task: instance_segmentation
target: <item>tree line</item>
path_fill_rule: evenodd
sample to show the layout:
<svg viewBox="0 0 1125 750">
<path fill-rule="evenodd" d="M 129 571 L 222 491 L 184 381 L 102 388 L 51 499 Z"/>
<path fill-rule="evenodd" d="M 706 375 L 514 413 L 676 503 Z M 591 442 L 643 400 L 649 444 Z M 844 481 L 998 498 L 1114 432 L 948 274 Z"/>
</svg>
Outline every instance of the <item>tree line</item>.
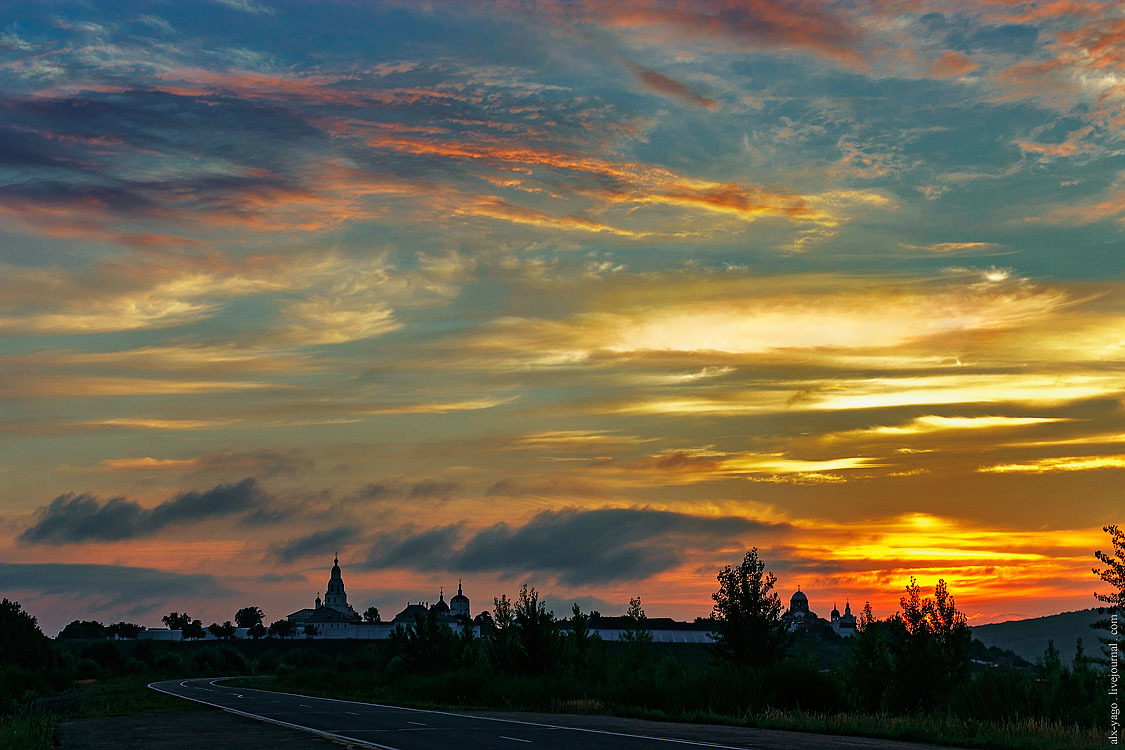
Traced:
<svg viewBox="0 0 1125 750">
<path fill-rule="evenodd" d="M 204 626 L 201 620 L 192 618 L 188 613 L 175 611 L 163 616 L 161 620 L 169 630 L 180 630 L 183 640 L 197 640 L 205 638 L 208 632 L 218 640 L 233 640 L 237 629 L 247 629 L 247 635 L 256 640 L 263 637 L 288 639 L 300 634 L 312 638 L 320 632 L 315 624 L 307 624 L 298 632 L 297 626 L 286 619 L 276 620 L 267 627 L 264 623 L 264 614 L 259 606 L 242 607 L 235 613 L 233 622 L 229 620 Z M 106 625 L 94 620 L 74 620 L 65 626 L 57 637 L 61 639 L 134 639 L 147 629 L 144 625 L 122 622 Z M 379 610 L 374 606 L 369 606 L 362 616 L 363 621 L 368 623 L 381 622 Z"/>
<path fill-rule="evenodd" d="M 621 642 L 603 642 L 590 626 L 592 614 L 574 605 L 566 618 L 556 619 L 534 587 L 523 586 L 515 598 L 496 597 L 477 638 L 473 628 L 450 629 L 432 612 L 394 630 L 390 641 L 252 641 L 214 643 L 186 649 L 150 641 L 62 640 L 52 643 L 17 602 L 0 601 L 0 714 L 9 713 L 37 697 L 66 690 L 78 679 L 116 675 L 143 675 L 147 679 L 229 674 L 266 673 L 275 675 L 265 687 L 369 700 L 485 705 L 505 709 L 615 711 L 679 720 L 752 722 L 789 710 L 805 716 L 872 716 L 873 726 L 891 727 L 911 716 L 916 738 L 942 739 L 950 721 L 970 733 L 993 725 L 999 747 L 1012 732 L 1052 732 L 1073 739 L 1066 726 L 1093 733 L 1106 718 L 1105 673 L 1098 650 L 1080 649 L 1071 664 L 1063 663 L 1052 643 L 1034 665 L 997 666 L 994 652 L 971 640 L 965 621 L 944 581 L 926 592 L 912 579 L 904 588 L 897 612 L 880 621 L 866 604 L 859 614 L 857 635 L 850 639 L 794 633 L 786 628 L 775 578 L 753 548 L 739 564 L 719 570 L 710 621 L 715 642 L 708 647 L 654 644 L 640 597 L 631 599 Z M 1111 549 L 1095 553 L 1100 565 L 1094 572 L 1110 588 L 1097 595 L 1107 620 L 1122 613 L 1125 565 L 1125 533 L 1109 525 Z M 259 607 L 242 608 L 232 623 L 265 628 Z M 168 626 L 199 622 L 184 612 L 168 614 Z M 1122 646 L 1120 636 L 1106 636 L 1103 647 Z M 1049 747 L 1050 743 L 1029 740 L 1024 746 Z M 1052 746 L 1077 746 L 1067 738 Z"/>
</svg>

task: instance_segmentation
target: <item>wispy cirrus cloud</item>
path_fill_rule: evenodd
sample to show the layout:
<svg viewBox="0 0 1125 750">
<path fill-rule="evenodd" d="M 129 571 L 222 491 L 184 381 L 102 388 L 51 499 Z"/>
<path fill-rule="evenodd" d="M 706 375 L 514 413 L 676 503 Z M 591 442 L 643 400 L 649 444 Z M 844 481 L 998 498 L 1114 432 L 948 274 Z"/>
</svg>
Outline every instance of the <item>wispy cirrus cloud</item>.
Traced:
<svg viewBox="0 0 1125 750">
<path fill-rule="evenodd" d="M 735 45 L 745 48 L 794 48 L 824 56 L 849 66 L 865 70 L 867 64 L 858 50 L 864 31 L 835 8 L 827 5 L 790 0 L 753 0 L 736 7 L 710 3 L 688 5 L 659 1 L 655 2 L 625 2 L 609 6 L 595 2 L 564 3 L 542 2 L 537 6 L 557 21 L 580 26 L 589 25 L 617 30 L 651 43 L 685 40 Z"/>
<path fill-rule="evenodd" d="M 188 458 L 156 458 L 149 456 L 105 459 L 98 463 L 98 470 L 109 472 L 169 472 L 227 474 L 251 474 L 263 476 L 293 476 L 311 471 L 316 463 L 302 450 L 279 451 L 268 449 L 259 449 L 248 451 L 226 450 L 211 452 Z"/>
<path fill-rule="evenodd" d="M 1090 471 L 1102 469 L 1125 469 L 1125 453 L 1115 455 L 1071 456 L 1041 458 L 1018 463 L 998 464 L 979 468 L 978 472 L 1000 474 L 1017 472 L 1021 473 L 1038 474 L 1053 472 Z"/>
<path fill-rule="evenodd" d="M 841 278 L 839 288 L 828 278 L 754 280 L 750 277 L 709 280 L 707 300 L 692 295 L 689 283 L 679 299 L 666 296 L 656 305 L 640 297 L 630 312 L 629 295 L 615 295 L 616 312 L 587 312 L 571 320 L 530 320 L 508 319 L 480 332 L 475 341 L 482 346 L 541 348 L 587 357 L 600 350 L 626 356 L 651 352 L 709 352 L 732 355 L 805 351 L 823 353 L 828 349 L 855 350 L 905 346 L 931 338 L 973 331 L 1003 330 L 1048 320 L 1068 304 L 1068 294 L 1060 289 L 1040 288 L 1000 275 L 994 280 L 974 274 L 960 275 L 943 283 L 889 283 L 893 289 L 850 290 Z"/>
</svg>

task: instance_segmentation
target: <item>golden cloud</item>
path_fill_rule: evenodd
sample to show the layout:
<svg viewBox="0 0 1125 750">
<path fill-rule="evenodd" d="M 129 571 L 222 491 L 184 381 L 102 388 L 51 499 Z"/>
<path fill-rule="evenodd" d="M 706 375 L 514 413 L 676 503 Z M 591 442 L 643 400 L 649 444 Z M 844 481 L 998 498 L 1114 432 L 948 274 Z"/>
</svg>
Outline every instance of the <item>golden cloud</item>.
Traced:
<svg viewBox="0 0 1125 750">
<path fill-rule="evenodd" d="M 984 473 L 1034 473 L 1086 471 L 1105 469 L 1125 468 L 1125 454 L 1099 456 L 1074 456 L 1045 458 L 1019 463 L 1000 464 L 979 468 L 978 471 Z"/>
</svg>

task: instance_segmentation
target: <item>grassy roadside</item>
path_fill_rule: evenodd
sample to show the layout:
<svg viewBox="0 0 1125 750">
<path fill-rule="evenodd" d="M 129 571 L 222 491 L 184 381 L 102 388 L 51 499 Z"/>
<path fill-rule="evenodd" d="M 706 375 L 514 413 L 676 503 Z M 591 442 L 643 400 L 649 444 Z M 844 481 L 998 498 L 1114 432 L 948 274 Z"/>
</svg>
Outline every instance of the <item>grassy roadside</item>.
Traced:
<svg viewBox="0 0 1125 750">
<path fill-rule="evenodd" d="M 152 679 L 144 677 L 125 677 L 100 681 L 81 688 L 78 693 L 80 703 L 75 718 L 87 718 L 107 716 L 130 715 L 173 712 L 214 710 L 200 704 L 164 694 L 148 688 L 147 684 Z"/>
<path fill-rule="evenodd" d="M 52 713 L 40 712 L 25 716 L 7 719 L 0 723 L 0 750 L 50 750 L 54 747 L 58 731 L 58 716 Z"/>
<path fill-rule="evenodd" d="M 277 677 L 255 677 L 234 679 L 228 684 L 345 699 L 454 710 L 529 710 L 555 713 L 598 714 L 662 721 L 738 726 L 889 739 L 1002 750 L 1092 749 L 1106 746 L 1099 732 L 1025 718 L 1000 723 L 927 715 L 904 716 L 850 713 L 823 713 L 794 710 L 774 710 L 736 715 L 698 711 L 663 711 L 624 705 L 608 705 L 593 700 L 570 700 L 531 705 L 453 704 L 421 700 L 383 689 L 349 690 L 296 687 Z M 30 707 L 27 712 L 0 725 L 0 750 L 51 750 L 56 744 L 58 722 L 78 718 L 203 710 L 213 709 L 150 690 L 143 675 L 87 682 L 76 686 L 74 690 Z"/>
<path fill-rule="evenodd" d="M 349 700 L 390 703 L 412 707 L 450 710 L 513 711 L 527 710 L 553 713 L 596 714 L 661 721 L 735 726 L 874 738 L 1001 750 L 1092 750 L 1105 747 L 1105 738 L 1098 731 L 1032 719 L 1014 719 L 1003 723 L 958 718 L 946 715 L 901 715 L 846 713 L 826 713 L 770 709 L 762 712 L 734 715 L 701 711 L 664 711 L 625 705 L 606 705 L 599 701 L 583 700 L 554 701 L 549 705 L 523 705 L 453 704 L 422 700 L 383 689 L 358 690 L 320 689 L 305 685 L 296 687 L 277 677 L 251 677 L 232 680 L 226 684 Z"/>
<path fill-rule="evenodd" d="M 0 750 L 50 750 L 56 746 L 59 723 L 70 719 L 205 710 L 214 710 L 199 704 L 172 697 L 147 688 L 148 679 L 141 676 L 131 677 L 117 677 L 101 681 L 89 680 L 76 684 L 73 690 L 32 704 L 20 715 L 0 721 Z"/>
</svg>

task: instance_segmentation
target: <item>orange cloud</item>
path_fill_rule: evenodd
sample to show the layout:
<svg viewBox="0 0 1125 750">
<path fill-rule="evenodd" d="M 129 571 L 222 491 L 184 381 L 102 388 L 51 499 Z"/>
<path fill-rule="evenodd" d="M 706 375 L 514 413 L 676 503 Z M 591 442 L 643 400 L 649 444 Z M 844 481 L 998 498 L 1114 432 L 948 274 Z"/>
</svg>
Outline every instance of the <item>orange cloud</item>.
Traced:
<svg viewBox="0 0 1125 750">
<path fill-rule="evenodd" d="M 631 65 L 630 68 L 639 81 L 648 89 L 657 93 L 680 99 L 688 103 L 708 109 L 715 109 L 718 103 L 714 100 L 700 95 L 696 90 L 684 83 L 671 78 L 652 69 L 637 65 Z"/>
<path fill-rule="evenodd" d="M 435 156 L 505 170 L 503 179 L 492 181 L 503 186 L 523 186 L 524 179 L 537 179 L 550 185 L 561 184 L 556 190 L 614 204 L 653 204 L 679 206 L 735 215 L 747 222 L 761 216 L 778 216 L 792 221 L 833 225 L 842 221 L 832 210 L 845 204 L 885 205 L 886 198 L 858 190 L 845 195 L 806 196 L 756 187 L 691 179 L 666 169 L 633 162 L 621 162 L 549 148 L 487 138 L 465 141 L 428 139 L 388 133 L 368 138 L 369 147 L 424 156 Z M 461 203 L 454 210 L 466 214 L 478 213 L 515 222 L 636 236 L 636 232 L 572 215 L 559 219 L 539 210 L 516 207 L 497 197 L 457 196 L 456 191 L 446 190 L 446 194 Z"/>
<path fill-rule="evenodd" d="M 928 70 L 928 75 L 933 77 L 942 78 L 958 77 L 977 69 L 978 65 L 962 53 L 952 51 L 945 54 L 934 62 Z"/>
<path fill-rule="evenodd" d="M 1025 152 L 1036 153 L 1042 157 L 1040 161 L 1047 161 L 1047 157 L 1071 157 L 1083 152 L 1090 152 L 1094 147 L 1089 143 L 1081 143 L 1082 139 L 1093 131 L 1093 126 L 1085 126 L 1069 133 L 1063 142 L 1055 144 L 1026 141 L 1018 141 L 1017 145 Z"/>
<path fill-rule="evenodd" d="M 0 384 L 8 394 L 18 394 L 24 398 L 79 398 L 84 397 L 182 395 L 200 394 L 286 388 L 280 385 L 251 381 L 163 379 L 116 376 L 66 376 L 0 375 Z"/>
<path fill-rule="evenodd" d="M 585 0 L 564 3 L 552 0 L 538 3 L 538 7 L 552 15 L 559 22 L 574 25 L 597 25 L 627 31 L 636 36 L 664 35 L 686 37 L 704 41 L 733 44 L 744 48 L 787 47 L 808 51 L 859 69 L 867 69 L 868 65 L 857 49 L 864 37 L 863 28 L 821 3 L 786 0 L 748 0 L 735 4 L 708 1 L 687 4 L 662 0 L 629 0 L 613 3 Z"/>
<path fill-rule="evenodd" d="M 1058 205 L 1050 209 L 1038 217 L 1030 218 L 1027 221 L 1038 221 L 1050 223 L 1082 225 L 1122 218 L 1125 213 L 1125 188 L 1117 188 L 1100 197 L 1090 200 Z"/>
<path fill-rule="evenodd" d="M 513 223 L 556 229 L 573 230 L 596 233 L 605 233 L 628 237 L 641 237 L 647 234 L 616 227 L 576 215 L 554 216 L 543 211 L 517 206 L 495 198 L 479 197 L 470 200 L 454 209 L 458 214 L 480 216 L 507 221 Z"/>
</svg>

